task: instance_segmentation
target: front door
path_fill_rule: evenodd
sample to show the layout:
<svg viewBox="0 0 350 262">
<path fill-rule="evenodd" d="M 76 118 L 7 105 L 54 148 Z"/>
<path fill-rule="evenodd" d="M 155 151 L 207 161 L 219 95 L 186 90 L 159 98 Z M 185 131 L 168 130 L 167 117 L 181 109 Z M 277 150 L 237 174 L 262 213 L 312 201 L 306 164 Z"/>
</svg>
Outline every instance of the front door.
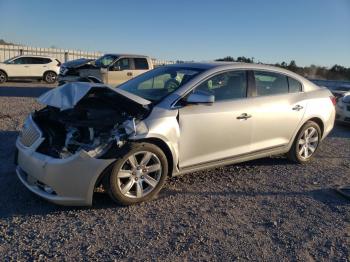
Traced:
<svg viewBox="0 0 350 262">
<path fill-rule="evenodd" d="M 128 58 L 120 58 L 112 65 L 108 68 L 107 79 L 107 83 L 110 85 L 117 86 L 127 81 L 133 77 L 133 72 L 130 59 Z"/>
<path fill-rule="evenodd" d="M 25 57 L 26 64 L 25 66 L 26 72 L 26 76 L 36 77 L 43 76 L 44 72 L 43 58 L 35 57 Z"/>
<path fill-rule="evenodd" d="M 23 77 L 30 76 L 30 74 L 29 61 L 27 57 L 20 57 L 11 61 L 10 63 L 6 65 L 8 69 L 8 76 L 11 77 Z"/>
<path fill-rule="evenodd" d="M 208 105 L 204 104 L 186 105 L 179 109 L 180 142 L 179 143 L 179 162 L 180 168 L 189 167 L 195 165 L 245 154 L 250 152 L 250 146 L 252 130 L 252 122 L 250 117 L 251 105 L 250 99 L 246 98 L 247 90 L 247 75 L 245 71 L 231 71 L 216 75 L 207 80 L 195 88 L 193 92 L 206 92 L 215 96 L 215 103 Z"/>
<path fill-rule="evenodd" d="M 135 77 L 148 71 L 149 69 L 150 71 L 150 66 L 147 59 L 145 58 L 138 58 L 136 57 L 132 59 L 133 61 L 134 66 L 133 77 Z"/>
</svg>

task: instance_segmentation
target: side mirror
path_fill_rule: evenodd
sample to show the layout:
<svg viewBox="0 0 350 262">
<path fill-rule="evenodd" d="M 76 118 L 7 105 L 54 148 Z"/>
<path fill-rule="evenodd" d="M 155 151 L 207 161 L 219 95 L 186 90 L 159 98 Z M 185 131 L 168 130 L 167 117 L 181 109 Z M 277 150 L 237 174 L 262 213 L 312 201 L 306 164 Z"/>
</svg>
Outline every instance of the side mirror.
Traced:
<svg viewBox="0 0 350 262">
<path fill-rule="evenodd" d="M 112 64 L 110 72 L 111 71 L 121 71 L 121 68 L 122 67 L 113 65 Z"/>
<path fill-rule="evenodd" d="M 196 92 L 191 94 L 190 94 L 185 101 L 189 104 L 197 104 L 208 103 L 210 104 L 215 102 L 215 96 L 213 95 L 202 93 Z"/>
</svg>

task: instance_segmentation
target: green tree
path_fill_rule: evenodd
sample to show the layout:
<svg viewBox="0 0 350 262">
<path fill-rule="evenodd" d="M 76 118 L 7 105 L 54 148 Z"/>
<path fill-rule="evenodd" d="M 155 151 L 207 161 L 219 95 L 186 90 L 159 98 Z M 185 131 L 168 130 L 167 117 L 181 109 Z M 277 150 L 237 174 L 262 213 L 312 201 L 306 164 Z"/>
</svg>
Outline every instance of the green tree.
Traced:
<svg viewBox="0 0 350 262">
<path fill-rule="evenodd" d="M 233 57 L 229 56 L 226 57 L 217 59 L 215 60 L 218 61 L 222 61 L 231 62 L 235 62 L 235 59 Z"/>
</svg>

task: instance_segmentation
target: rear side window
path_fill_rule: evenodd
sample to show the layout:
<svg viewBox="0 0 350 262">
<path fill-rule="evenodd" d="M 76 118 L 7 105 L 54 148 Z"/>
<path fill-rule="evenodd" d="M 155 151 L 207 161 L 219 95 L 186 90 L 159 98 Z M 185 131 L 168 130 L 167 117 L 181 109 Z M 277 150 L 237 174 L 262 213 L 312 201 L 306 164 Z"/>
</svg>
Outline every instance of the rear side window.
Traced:
<svg viewBox="0 0 350 262">
<path fill-rule="evenodd" d="M 51 62 L 52 60 L 48 58 L 32 57 L 26 57 L 27 63 L 28 64 L 47 64 Z"/>
<path fill-rule="evenodd" d="M 48 58 L 41 58 L 42 60 L 42 64 L 47 64 L 52 62 L 52 60 Z"/>
<path fill-rule="evenodd" d="M 291 93 L 295 93 L 303 91 L 302 90 L 302 86 L 300 82 L 290 77 L 288 77 L 289 88 L 289 92 Z"/>
<path fill-rule="evenodd" d="M 148 64 L 147 59 L 143 58 L 134 58 L 135 69 L 138 70 L 145 70 L 149 69 L 149 65 Z"/>
<path fill-rule="evenodd" d="M 282 75 L 277 73 L 261 71 L 254 71 L 255 83 L 256 83 L 257 95 L 260 96 L 264 96 L 280 94 L 284 94 L 288 93 L 288 83 L 287 76 Z"/>
</svg>

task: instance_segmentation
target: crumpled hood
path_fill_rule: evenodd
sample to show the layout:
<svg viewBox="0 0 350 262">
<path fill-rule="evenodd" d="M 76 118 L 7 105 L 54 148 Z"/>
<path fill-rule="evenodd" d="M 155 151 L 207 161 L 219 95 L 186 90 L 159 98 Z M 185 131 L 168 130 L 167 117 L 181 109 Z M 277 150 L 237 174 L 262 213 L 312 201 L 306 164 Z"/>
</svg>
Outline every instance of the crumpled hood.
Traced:
<svg viewBox="0 0 350 262">
<path fill-rule="evenodd" d="M 91 89 L 96 88 L 101 88 L 109 90 L 118 94 L 127 102 L 130 102 L 130 106 L 140 106 L 147 109 L 151 102 L 147 100 L 123 90 L 115 88 L 110 87 L 104 84 L 93 83 L 83 82 L 70 82 L 63 85 L 53 89 L 45 93 L 38 98 L 37 101 L 42 104 L 58 108 L 62 111 L 65 110 L 74 108 L 74 107 L 82 98 L 86 96 Z"/>
<path fill-rule="evenodd" d="M 94 61 L 94 59 L 93 59 L 79 58 L 81 59 L 77 59 L 70 61 L 67 62 L 61 65 L 64 67 L 69 68 L 77 68 L 90 63 L 92 61 Z"/>
</svg>

